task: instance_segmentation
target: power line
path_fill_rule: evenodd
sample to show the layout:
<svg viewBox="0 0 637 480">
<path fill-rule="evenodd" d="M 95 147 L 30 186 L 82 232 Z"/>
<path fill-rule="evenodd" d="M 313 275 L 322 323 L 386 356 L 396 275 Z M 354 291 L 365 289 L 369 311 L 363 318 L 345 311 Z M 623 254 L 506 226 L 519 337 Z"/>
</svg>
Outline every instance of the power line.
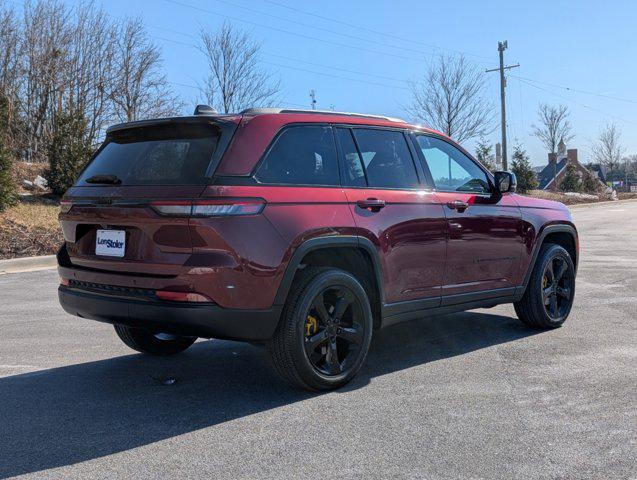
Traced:
<svg viewBox="0 0 637 480">
<path fill-rule="evenodd" d="M 309 65 L 336 70 L 357 75 L 360 75 L 368 77 L 371 76 L 382 79 L 400 82 L 403 83 L 408 83 L 407 80 L 394 77 L 390 77 L 371 73 L 341 68 L 313 62 L 291 57 L 275 54 L 267 52 L 263 52 L 265 56 L 277 57 L 291 61 L 302 63 Z"/>
<path fill-rule="evenodd" d="M 314 13 L 271 0 L 264 0 L 265 2 L 302 14 L 353 28 L 389 38 L 393 38 L 405 42 L 422 45 L 437 50 L 444 50 L 484 59 L 488 59 L 488 57 L 464 51 L 451 49 L 415 40 L 376 30 L 366 27 L 354 24 Z"/>
<path fill-rule="evenodd" d="M 179 86 L 189 88 L 195 89 L 201 91 L 201 87 L 199 86 L 178 82 L 167 80 L 170 84 Z M 279 102 L 276 102 L 282 105 L 287 105 L 305 108 L 307 108 L 307 104 L 303 104 L 291 102 L 283 100 Z"/>
<path fill-rule="evenodd" d="M 321 75 L 334 78 L 345 80 L 377 86 L 379 86 L 394 89 L 409 90 L 408 87 L 395 86 L 382 83 L 358 79 L 351 78 L 338 75 L 331 74 L 323 72 L 296 67 L 265 61 L 261 61 L 263 63 L 275 66 L 299 71 L 313 74 L 317 75 Z"/>
<path fill-rule="evenodd" d="M 235 21 L 279 32 L 332 45 L 340 47 L 352 49 L 375 54 L 388 56 L 411 61 L 422 62 L 421 58 L 410 57 L 393 53 L 385 52 L 380 51 L 363 47 L 346 44 L 295 32 L 271 26 L 224 14 L 200 7 L 188 4 L 175 0 L 163 0 L 166 2 L 183 7 L 203 12 L 209 14 L 219 16 Z"/>
<path fill-rule="evenodd" d="M 390 44 L 334 30 L 307 23 L 300 22 L 296 20 L 265 12 L 264 11 L 241 5 L 227 0 L 214 0 L 214 1 L 252 12 L 262 16 L 272 18 L 297 25 L 348 38 L 356 40 L 401 50 L 408 51 L 422 55 L 428 55 L 428 52 L 397 45 Z M 427 46 L 431 48 L 437 49 L 437 47 Z"/>
<path fill-rule="evenodd" d="M 301 59 L 268 52 L 263 52 L 263 55 L 269 57 L 274 57 L 304 64 L 324 68 L 330 69 L 367 77 L 372 77 L 404 83 L 410 83 L 404 79 L 360 71 L 347 69 L 309 61 Z M 153 28 L 192 38 L 199 38 L 198 36 L 183 32 L 158 26 L 150 26 Z M 170 39 L 164 37 L 154 36 L 156 38 L 186 46 L 191 46 L 200 50 L 202 50 L 197 45 Z"/>
<path fill-rule="evenodd" d="M 399 86 L 366 80 L 352 78 L 319 71 L 286 65 L 274 62 L 262 61 L 262 63 L 267 64 L 281 68 L 286 68 L 316 75 L 320 75 L 338 79 L 350 81 L 393 89 L 408 90 L 410 89 L 406 86 Z M 158 36 L 154 36 L 154 38 L 174 43 L 180 45 L 196 48 L 200 51 L 202 50 L 197 45 L 170 39 Z M 319 66 L 323 66 L 327 68 L 335 68 L 317 64 L 313 64 Z M 361 72 L 360 75 L 368 75 Z M 288 57 L 286 58 L 290 59 L 292 58 Z"/>
<path fill-rule="evenodd" d="M 525 84 L 534 88 L 545 92 L 553 95 L 564 100 L 575 104 L 587 109 L 594 111 L 610 118 L 612 118 L 622 122 L 634 125 L 637 125 L 637 123 L 621 118 L 598 109 L 586 104 L 581 103 L 569 98 L 546 89 L 525 80 L 526 79 L 519 78 L 519 80 Z"/>
<path fill-rule="evenodd" d="M 637 100 L 629 99 L 610 95 L 593 92 L 555 84 L 541 81 L 525 77 L 513 75 L 509 76 L 522 80 L 523 80 L 565 90 L 604 98 L 630 103 L 637 104 Z"/>
</svg>

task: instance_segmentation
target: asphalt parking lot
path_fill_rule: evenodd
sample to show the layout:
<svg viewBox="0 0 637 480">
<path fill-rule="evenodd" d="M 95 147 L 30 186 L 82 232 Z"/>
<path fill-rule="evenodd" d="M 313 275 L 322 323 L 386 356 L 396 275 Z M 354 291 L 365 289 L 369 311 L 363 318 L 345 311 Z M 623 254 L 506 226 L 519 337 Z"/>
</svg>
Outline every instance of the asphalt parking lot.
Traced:
<svg viewBox="0 0 637 480">
<path fill-rule="evenodd" d="M 57 305 L 57 273 L 53 270 L 0 276 L 0 478 L 22 475 L 33 478 L 396 478 L 637 478 L 637 201 L 577 207 L 572 210 L 581 236 L 581 257 L 574 310 L 564 327 L 553 331 L 532 331 L 518 322 L 510 305 L 406 323 L 377 333 L 364 369 L 347 388 L 323 395 L 293 391 L 276 378 L 262 349 L 247 344 L 203 340 L 176 358 L 153 358 L 132 352 L 120 342 L 110 326 L 69 316 Z"/>
</svg>

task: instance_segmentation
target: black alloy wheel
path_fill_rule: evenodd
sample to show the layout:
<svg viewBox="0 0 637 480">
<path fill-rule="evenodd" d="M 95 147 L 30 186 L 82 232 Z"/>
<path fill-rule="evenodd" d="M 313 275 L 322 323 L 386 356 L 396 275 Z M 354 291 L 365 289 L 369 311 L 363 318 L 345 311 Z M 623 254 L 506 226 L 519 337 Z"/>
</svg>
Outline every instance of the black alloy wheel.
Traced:
<svg viewBox="0 0 637 480">
<path fill-rule="evenodd" d="M 546 264 L 542 282 L 542 297 L 546 312 L 552 319 L 557 320 L 565 316 L 570 309 L 571 305 L 571 297 L 574 281 L 574 277 L 565 258 L 559 257 L 554 257 Z"/>
<path fill-rule="evenodd" d="M 337 388 L 344 385 L 352 379 L 360 369 L 366 357 L 371 342 L 373 322 L 370 302 L 365 289 L 359 279 L 349 273 L 339 269 L 323 267 L 307 267 L 299 272 L 293 283 L 277 328 L 267 346 L 274 368 L 284 380 L 296 386 L 309 390 L 325 390 Z"/>
<path fill-rule="evenodd" d="M 364 329 L 362 319 L 363 311 L 360 302 L 346 286 L 327 287 L 318 293 L 311 304 L 306 316 L 304 347 L 307 358 L 313 367 L 324 375 L 338 375 L 352 367 L 364 342 Z"/>
<path fill-rule="evenodd" d="M 524 323 L 534 328 L 553 328 L 561 326 L 568 317 L 573 304 L 575 292 L 575 277 L 576 273 L 573 260 L 567 250 L 559 245 L 547 243 L 542 245 L 523 296 L 520 301 L 513 303 L 518 318 Z"/>
</svg>

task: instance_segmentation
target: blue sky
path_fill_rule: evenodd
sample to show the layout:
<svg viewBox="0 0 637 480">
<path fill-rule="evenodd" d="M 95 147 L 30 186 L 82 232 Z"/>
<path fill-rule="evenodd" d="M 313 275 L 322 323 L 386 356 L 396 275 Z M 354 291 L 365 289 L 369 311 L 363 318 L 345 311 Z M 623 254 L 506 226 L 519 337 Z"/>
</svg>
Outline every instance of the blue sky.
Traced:
<svg viewBox="0 0 637 480">
<path fill-rule="evenodd" d="M 317 2 L 284 0 L 178 0 L 180 5 L 166 0 L 107 0 L 102 5 L 115 17 L 142 15 L 152 37 L 163 50 L 165 72 L 176 91 L 193 104 L 197 99 L 197 90 L 187 86 L 200 84 L 207 69 L 202 54 L 189 45 L 198 41 L 192 36 L 201 28 L 217 29 L 225 19 L 250 32 L 262 43 L 263 67 L 280 77 L 283 88 L 282 97 L 287 107 L 309 107 L 309 90 L 316 90 L 318 108 L 377 113 L 409 118 L 403 107 L 410 102 L 406 81 L 423 75 L 428 65 L 438 52 L 461 51 L 482 68 L 497 67 L 497 41 L 508 40 L 507 63 L 520 63 L 521 67 L 510 71 L 507 94 L 509 143 L 517 139 L 525 145 L 535 165 L 544 163 L 547 156 L 538 140 L 529 135 L 540 101 L 568 104 L 576 137 L 568 146 L 580 149 L 580 160 L 587 161 L 591 142 L 605 123 L 614 121 L 620 128 L 627 153 L 637 153 L 637 37 L 634 33 L 637 5 L 634 1 L 470 1 L 437 2 L 418 0 L 389 1 L 371 0 L 324 0 Z M 488 93 L 495 107 L 499 110 L 499 82 L 497 73 L 488 73 Z M 344 22 L 348 25 L 306 14 L 301 11 Z M 490 139 L 498 141 L 499 124 Z M 195 6 L 207 11 L 196 10 L 185 5 Z"/>
</svg>

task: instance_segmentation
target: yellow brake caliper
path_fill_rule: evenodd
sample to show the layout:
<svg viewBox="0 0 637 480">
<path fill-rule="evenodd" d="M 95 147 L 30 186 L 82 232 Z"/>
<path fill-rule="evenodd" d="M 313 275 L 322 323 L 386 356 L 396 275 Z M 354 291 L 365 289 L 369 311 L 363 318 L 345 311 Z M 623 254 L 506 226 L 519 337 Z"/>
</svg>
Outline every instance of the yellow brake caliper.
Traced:
<svg viewBox="0 0 637 480">
<path fill-rule="evenodd" d="M 306 320 L 305 329 L 306 337 L 309 337 L 313 335 L 317 332 L 318 328 L 318 322 L 316 318 L 311 315 L 308 315 Z"/>
</svg>

